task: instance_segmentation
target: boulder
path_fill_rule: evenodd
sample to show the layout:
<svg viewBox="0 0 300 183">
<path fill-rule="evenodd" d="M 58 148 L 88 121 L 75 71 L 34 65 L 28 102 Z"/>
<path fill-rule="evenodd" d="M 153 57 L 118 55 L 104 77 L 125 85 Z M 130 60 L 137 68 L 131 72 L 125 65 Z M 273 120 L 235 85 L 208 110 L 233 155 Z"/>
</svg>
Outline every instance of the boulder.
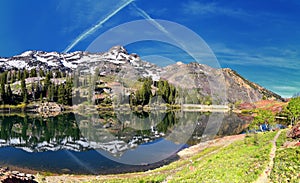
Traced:
<svg viewBox="0 0 300 183">
<path fill-rule="evenodd" d="M 31 174 L 27 174 L 17 171 L 10 171 L 8 167 L 0 167 L 0 182 L 9 183 L 36 183 L 38 182 L 34 180 L 35 177 Z"/>
<path fill-rule="evenodd" d="M 38 111 L 41 113 L 54 112 L 60 112 L 62 111 L 62 107 L 56 103 L 52 102 L 44 102 L 46 103 L 42 103 L 39 107 Z"/>
</svg>

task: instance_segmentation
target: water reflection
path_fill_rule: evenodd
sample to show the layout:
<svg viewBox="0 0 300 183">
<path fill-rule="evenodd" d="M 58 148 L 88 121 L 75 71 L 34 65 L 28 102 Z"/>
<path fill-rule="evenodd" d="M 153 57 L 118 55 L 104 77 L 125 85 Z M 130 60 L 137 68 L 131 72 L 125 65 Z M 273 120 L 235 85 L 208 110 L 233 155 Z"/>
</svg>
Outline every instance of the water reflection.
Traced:
<svg viewBox="0 0 300 183">
<path fill-rule="evenodd" d="M 1 130 L 0 143 L 0 164 L 12 164 L 16 166 L 25 166 L 29 168 L 57 171 L 67 168 L 73 172 L 74 166 L 79 173 L 98 173 L 116 166 L 125 168 L 130 166 L 114 162 L 112 160 L 125 163 L 134 161 L 134 165 L 148 164 L 159 160 L 163 160 L 174 154 L 186 144 L 192 145 L 204 140 L 215 138 L 216 136 L 202 135 L 205 134 L 215 134 L 219 137 L 233 134 L 237 134 L 243 131 L 247 123 L 234 113 L 221 113 L 224 117 L 222 122 L 217 120 L 220 113 L 207 113 L 189 112 L 171 111 L 164 113 L 106 113 L 86 116 L 71 113 L 63 114 L 54 117 L 44 118 L 32 115 L 24 115 L 2 116 L 0 119 Z M 11 151 L 11 156 L 7 157 L 7 150 Z M 78 169 L 78 164 L 85 165 Z M 26 163 L 19 159 L 27 159 Z M 220 128 L 213 128 L 219 124 Z M 46 153 L 48 158 L 43 159 Z M 85 172 L 88 168 L 91 172 Z M 59 161 L 51 162 L 55 159 Z M 32 154 L 25 153 L 25 151 Z"/>
</svg>

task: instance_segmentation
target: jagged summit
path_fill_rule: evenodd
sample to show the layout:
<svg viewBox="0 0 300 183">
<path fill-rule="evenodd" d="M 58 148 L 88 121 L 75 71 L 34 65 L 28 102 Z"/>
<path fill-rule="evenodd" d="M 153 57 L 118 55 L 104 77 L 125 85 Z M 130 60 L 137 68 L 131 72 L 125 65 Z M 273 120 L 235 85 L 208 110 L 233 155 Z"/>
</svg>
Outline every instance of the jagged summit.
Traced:
<svg viewBox="0 0 300 183">
<path fill-rule="evenodd" d="M 119 54 L 117 53 L 122 53 L 128 55 L 128 54 L 127 50 L 122 46 L 118 45 L 113 47 L 107 52 L 113 53 L 112 54 L 114 53 Z"/>
</svg>

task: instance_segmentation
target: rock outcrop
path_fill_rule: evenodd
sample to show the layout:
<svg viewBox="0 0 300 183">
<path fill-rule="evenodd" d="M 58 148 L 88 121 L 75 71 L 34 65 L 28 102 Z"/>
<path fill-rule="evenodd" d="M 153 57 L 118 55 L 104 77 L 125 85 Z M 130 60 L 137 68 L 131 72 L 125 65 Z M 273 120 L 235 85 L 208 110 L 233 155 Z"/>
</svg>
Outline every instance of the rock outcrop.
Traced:
<svg viewBox="0 0 300 183">
<path fill-rule="evenodd" d="M 34 180 L 35 177 L 31 174 L 27 174 L 17 171 L 10 171 L 8 167 L 0 167 L 0 181 L 4 183 L 36 183 L 38 182 Z"/>
</svg>

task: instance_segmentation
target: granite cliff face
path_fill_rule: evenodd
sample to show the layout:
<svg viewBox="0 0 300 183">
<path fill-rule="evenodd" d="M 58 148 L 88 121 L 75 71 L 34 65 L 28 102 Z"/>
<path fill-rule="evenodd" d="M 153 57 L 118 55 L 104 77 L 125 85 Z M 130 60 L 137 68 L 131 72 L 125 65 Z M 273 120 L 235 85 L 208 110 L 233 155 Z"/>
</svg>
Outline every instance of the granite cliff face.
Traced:
<svg viewBox="0 0 300 183">
<path fill-rule="evenodd" d="M 102 53 L 93 53 L 78 51 L 70 53 L 45 52 L 41 51 L 27 51 L 19 55 L 8 58 L 0 58 L 0 72 L 11 70 L 20 70 L 25 69 L 30 70 L 34 68 L 45 70 L 58 70 L 68 72 L 92 73 L 95 69 L 99 69 L 100 75 L 117 75 L 131 79 L 135 79 L 143 77 L 150 77 L 155 81 L 161 79 L 166 79 L 174 85 L 197 93 L 187 93 L 187 95 L 194 96 L 200 98 L 211 97 L 214 104 L 222 104 L 240 102 L 255 102 L 264 99 L 275 99 L 282 100 L 280 96 L 244 78 L 236 72 L 230 69 L 217 69 L 198 63 L 190 63 L 188 64 L 178 63 L 161 68 L 149 62 L 144 61 L 136 54 L 129 54 L 123 46 L 114 46 L 109 51 Z M 132 78 L 128 75 L 135 75 Z"/>
</svg>

